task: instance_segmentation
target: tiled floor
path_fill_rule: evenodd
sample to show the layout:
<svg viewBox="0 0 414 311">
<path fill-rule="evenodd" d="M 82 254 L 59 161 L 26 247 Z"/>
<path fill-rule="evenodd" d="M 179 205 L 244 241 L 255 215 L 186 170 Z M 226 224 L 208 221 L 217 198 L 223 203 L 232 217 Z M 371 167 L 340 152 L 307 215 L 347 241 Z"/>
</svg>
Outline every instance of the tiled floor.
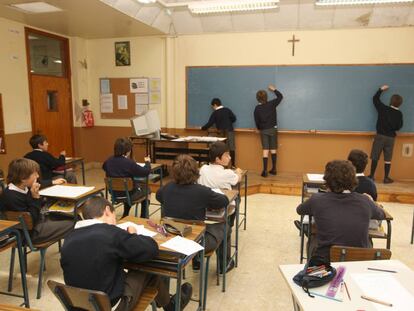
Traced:
<svg viewBox="0 0 414 311">
<path fill-rule="evenodd" d="M 246 231 L 240 230 L 240 244 L 239 267 L 228 274 L 227 291 L 222 294 L 221 287 L 215 286 L 215 255 L 210 264 L 209 283 L 207 309 L 216 311 L 229 310 L 284 310 L 292 310 L 291 296 L 278 269 L 279 264 L 299 263 L 299 238 L 297 230 L 293 225 L 293 220 L 297 218 L 295 210 L 301 197 L 264 194 L 257 194 L 248 197 L 248 223 Z M 412 216 L 414 206 L 390 203 L 383 204 L 394 217 L 393 226 L 392 243 L 393 259 L 399 259 L 414 270 L 414 245 L 409 244 Z M 35 299 L 38 271 L 38 254 L 29 254 L 28 259 L 28 278 L 31 307 L 43 310 L 63 310 L 44 282 L 42 299 Z M 59 264 L 59 254 L 56 247 L 52 247 L 47 254 L 47 270 L 45 274 L 45 280 L 52 279 L 62 282 L 62 274 Z M 10 252 L 0 253 L 0 290 L 5 290 L 7 286 L 8 269 Z M 87 184 L 102 184 L 102 172 L 98 170 L 91 170 L 87 172 Z M 0 296 L 0 303 L 20 304 L 22 299 L 5 296 Z M 187 269 L 187 280 L 198 285 L 198 274 L 193 274 L 191 269 Z M 16 290 L 20 288 L 19 274 L 16 269 L 15 286 Z M 196 310 L 196 305 L 192 301 L 185 310 Z M 375 241 L 375 246 L 385 247 L 384 241 Z"/>
</svg>

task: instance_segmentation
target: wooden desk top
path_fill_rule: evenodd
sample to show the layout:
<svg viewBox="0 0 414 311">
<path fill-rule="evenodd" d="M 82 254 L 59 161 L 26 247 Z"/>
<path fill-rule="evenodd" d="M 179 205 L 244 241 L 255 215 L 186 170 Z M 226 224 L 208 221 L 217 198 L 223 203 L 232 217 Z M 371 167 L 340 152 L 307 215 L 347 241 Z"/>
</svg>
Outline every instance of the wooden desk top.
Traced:
<svg viewBox="0 0 414 311">
<path fill-rule="evenodd" d="M 77 162 L 81 162 L 85 160 L 84 159 L 83 157 L 67 157 L 69 158 L 65 158 L 65 164 L 72 164 Z"/>
<path fill-rule="evenodd" d="M 5 304 L 0 304 L 0 310 L 3 311 L 35 311 L 39 311 L 36 309 L 28 308 L 24 308 L 22 307 Z"/>
<path fill-rule="evenodd" d="M 0 221 L 0 234 L 4 231 L 9 229 L 15 226 L 19 225 L 19 222 L 17 221 L 1 220 Z"/>
<path fill-rule="evenodd" d="M 83 194 L 76 197 L 55 196 L 47 196 L 50 197 L 67 200 L 70 201 L 77 201 L 86 197 L 96 194 L 105 190 L 105 188 L 101 186 L 101 187 L 94 186 L 95 188 Z M 71 184 L 64 184 L 59 186 L 72 187 L 91 187 L 89 186 L 83 186 Z"/>
<path fill-rule="evenodd" d="M 237 198 L 237 196 L 239 192 L 236 190 L 229 190 L 225 189 L 221 191 L 226 195 L 226 196 L 228 199 L 230 203 Z"/>
<path fill-rule="evenodd" d="M 314 181 L 316 180 L 310 180 L 308 177 L 308 173 L 304 173 L 302 176 L 302 180 L 304 184 L 321 184 L 321 185 L 326 183 L 327 182 L 323 180 L 323 181 L 318 180 Z"/>
</svg>

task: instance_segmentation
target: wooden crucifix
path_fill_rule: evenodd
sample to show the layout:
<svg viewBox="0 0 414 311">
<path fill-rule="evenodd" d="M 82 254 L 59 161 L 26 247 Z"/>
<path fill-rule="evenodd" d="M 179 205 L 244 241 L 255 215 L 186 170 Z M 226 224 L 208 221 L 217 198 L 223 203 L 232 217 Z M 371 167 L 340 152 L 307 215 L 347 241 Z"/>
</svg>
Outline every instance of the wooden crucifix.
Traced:
<svg viewBox="0 0 414 311">
<path fill-rule="evenodd" d="M 295 44 L 296 42 L 300 42 L 300 40 L 299 39 L 295 39 L 295 35 L 292 36 L 294 37 L 290 40 L 287 41 L 290 43 L 292 43 L 292 56 L 296 55 L 295 54 Z"/>
</svg>

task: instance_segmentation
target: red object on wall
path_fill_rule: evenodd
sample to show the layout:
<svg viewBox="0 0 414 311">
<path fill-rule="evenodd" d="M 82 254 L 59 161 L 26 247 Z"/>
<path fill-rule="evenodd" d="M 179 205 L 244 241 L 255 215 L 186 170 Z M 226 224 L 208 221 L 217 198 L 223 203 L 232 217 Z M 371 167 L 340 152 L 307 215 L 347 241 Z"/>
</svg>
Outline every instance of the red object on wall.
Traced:
<svg viewBox="0 0 414 311">
<path fill-rule="evenodd" d="M 94 121 L 93 112 L 90 110 L 86 110 L 82 112 L 83 123 L 83 127 L 93 127 L 94 125 Z"/>
</svg>

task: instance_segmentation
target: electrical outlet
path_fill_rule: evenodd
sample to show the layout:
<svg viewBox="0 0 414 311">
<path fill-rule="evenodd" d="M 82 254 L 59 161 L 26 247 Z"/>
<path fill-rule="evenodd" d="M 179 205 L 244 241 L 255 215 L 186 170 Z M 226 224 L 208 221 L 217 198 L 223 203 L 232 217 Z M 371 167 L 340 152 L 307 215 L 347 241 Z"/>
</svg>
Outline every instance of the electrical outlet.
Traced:
<svg viewBox="0 0 414 311">
<path fill-rule="evenodd" d="M 405 143 L 407 144 L 403 144 L 402 149 L 402 156 L 405 157 L 412 157 L 413 153 L 413 144 Z"/>
</svg>

